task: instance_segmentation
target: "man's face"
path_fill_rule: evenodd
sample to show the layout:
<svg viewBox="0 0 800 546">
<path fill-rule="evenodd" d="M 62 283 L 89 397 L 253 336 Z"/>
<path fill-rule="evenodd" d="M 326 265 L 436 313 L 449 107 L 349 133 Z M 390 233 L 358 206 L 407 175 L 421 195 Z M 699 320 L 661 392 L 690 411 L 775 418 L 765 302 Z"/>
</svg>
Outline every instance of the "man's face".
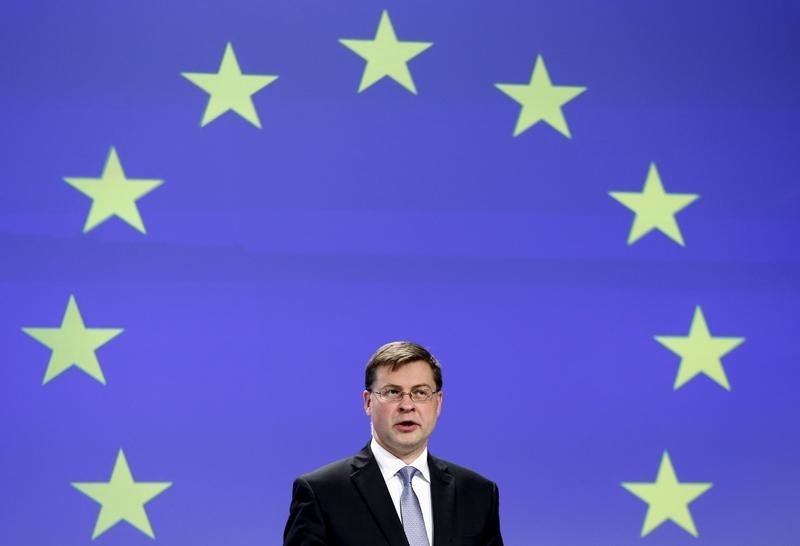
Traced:
<svg viewBox="0 0 800 546">
<path fill-rule="evenodd" d="M 365 412 L 371 416 L 374 434 L 378 443 L 388 451 L 408 463 L 418 457 L 427 445 L 427 441 L 434 429 L 441 410 L 442 393 L 436 393 L 428 402 L 413 402 L 407 394 L 398 402 L 383 402 L 378 395 L 363 391 Z M 372 391 L 379 391 L 389 387 L 397 388 L 404 392 L 410 392 L 417 387 L 425 386 L 436 390 L 432 369 L 428 363 L 420 360 L 405 364 L 393 371 L 390 366 L 382 366 L 377 369 L 372 387 Z"/>
</svg>

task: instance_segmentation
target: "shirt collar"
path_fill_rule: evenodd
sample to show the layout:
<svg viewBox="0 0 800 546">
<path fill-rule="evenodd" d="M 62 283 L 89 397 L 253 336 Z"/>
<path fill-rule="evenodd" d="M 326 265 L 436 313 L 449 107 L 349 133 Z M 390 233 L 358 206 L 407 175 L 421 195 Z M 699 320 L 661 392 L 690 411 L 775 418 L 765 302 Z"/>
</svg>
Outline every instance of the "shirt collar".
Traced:
<svg viewBox="0 0 800 546">
<path fill-rule="evenodd" d="M 417 458 L 408 465 L 405 462 L 389 452 L 378 443 L 373 436 L 370 447 L 385 481 L 387 482 L 395 476 L 399 470 L 406 466 L 412 466 L 416 468 L 419 476 L 423 478 L 426 482 L 430 483 L 430 479 L 427 453 L 428 455 L 427 446 Z"/>
</svg>

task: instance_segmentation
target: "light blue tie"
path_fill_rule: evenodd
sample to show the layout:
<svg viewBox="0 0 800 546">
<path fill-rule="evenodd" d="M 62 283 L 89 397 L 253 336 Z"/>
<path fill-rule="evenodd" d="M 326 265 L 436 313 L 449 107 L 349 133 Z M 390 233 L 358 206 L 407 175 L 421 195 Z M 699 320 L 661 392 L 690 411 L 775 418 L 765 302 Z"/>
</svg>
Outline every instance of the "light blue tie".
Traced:
<svg viewBox="0 0 800 546">
<path fill-rule="evenodd" d="M 419 501 L 411 485 L 412 480 L 417 471 L 415 467 L 411 466 L 407 466 L 398 471 L 398 474 L 401 478 L 403 482 L 403 489 L 400 500 L 401 518 L 405 533 L 410 546 L 429 546 L 429 543 Z"/>
</svg>

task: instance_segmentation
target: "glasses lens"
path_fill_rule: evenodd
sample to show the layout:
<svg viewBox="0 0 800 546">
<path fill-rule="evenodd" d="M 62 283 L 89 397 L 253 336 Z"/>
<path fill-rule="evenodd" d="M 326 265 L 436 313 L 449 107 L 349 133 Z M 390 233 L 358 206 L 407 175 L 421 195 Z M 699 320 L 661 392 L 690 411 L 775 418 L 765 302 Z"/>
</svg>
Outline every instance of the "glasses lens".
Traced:
<svg viewBox="0 0 800 546">
<path fill-rule="evenodd" d="M 401 400 L 403 396 L 403 392 L 400 389 L 388 388 L 378 393 L 383 399 L 387 401 L 394 402 Z"/>
<path fill-rule="evenodd" d="M 412 400 L 417 401 L 426 401 L 430 399 L 433 393 L 431 389 L 427 388 L 417 388 L 412 391 L 411 396 Z"/>
</svg>

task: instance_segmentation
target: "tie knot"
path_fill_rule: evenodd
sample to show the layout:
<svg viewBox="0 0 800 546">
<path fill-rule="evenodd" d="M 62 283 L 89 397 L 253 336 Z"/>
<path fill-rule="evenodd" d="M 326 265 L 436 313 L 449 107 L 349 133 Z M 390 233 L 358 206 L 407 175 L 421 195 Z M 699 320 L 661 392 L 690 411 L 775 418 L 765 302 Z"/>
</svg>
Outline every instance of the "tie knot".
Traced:
<svg viewBox="0 0 800 546">
<path fill-rule="evenodd" d="M 414 475 L 416 474 L 417 470 L 414 466 L 405 466 L 404 468 L 400 469 L 398 473 L 403 481 L 404 485 L 405 486 L 409 485 Z"/>
</svg>

